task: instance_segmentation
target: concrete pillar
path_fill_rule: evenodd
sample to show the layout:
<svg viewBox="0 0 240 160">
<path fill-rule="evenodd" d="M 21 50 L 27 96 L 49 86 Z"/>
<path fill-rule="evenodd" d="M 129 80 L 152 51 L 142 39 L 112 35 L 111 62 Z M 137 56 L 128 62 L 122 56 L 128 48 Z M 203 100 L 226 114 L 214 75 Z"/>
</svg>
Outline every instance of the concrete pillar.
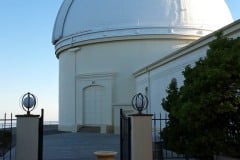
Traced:
<svg viewBox="0 0 240 160">
<path fill-rule="evenodd" d="M 16 160 L 38 160 L 38 149 L 39 129 L 39 115 L 17 115 L 17 120 L 16 139 Z"/>
<path fill-rule="evenodd" d="M 132 115 L 131 118 L 131 130 L 132 128 L 131 135 L 131 144 L 132 160 L 151 160 L 153 159 L 152 148 L 152 115 L 146 114 L 140 115 L 136 114 L 138 115 Z"/>
</svg>

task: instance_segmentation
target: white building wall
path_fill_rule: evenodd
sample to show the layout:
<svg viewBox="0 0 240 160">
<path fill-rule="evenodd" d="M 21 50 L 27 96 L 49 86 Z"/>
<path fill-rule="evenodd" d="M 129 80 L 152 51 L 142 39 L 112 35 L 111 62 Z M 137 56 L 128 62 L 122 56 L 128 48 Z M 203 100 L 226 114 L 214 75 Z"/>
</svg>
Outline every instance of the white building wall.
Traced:
<svg viewBox="0 0 240 160">
<path fill-rule="evenodd" d="M 133 75 L 132 77 L 132 73 L 143 66 L 149 64 L 157 59 L 165 56 L 176 49 L 176 46 L 185 44 L 190 41 L 173 40 L 169 41 L 165 40 L 164 41 L 158 40 L 136 40 L 132 41 L 127 41 L 108 42 L 82 46 L 78 52 L 76 56 L 76 74 L 108 73 L 115 73 L 115 79 L 113 83 L 113 104 L 130 104 L 130 99 L 135 93 L 135 80 Z"/>
<path fill-rule="evenodd" d="M 75 105 L 75 56 L 74 52 L 68 51 L 66 51 L 66 52 L 60 55 L 59 60 L 59 130 L 70 131 L 75 131 L 76 129 L 76 119 L 75 114 L 76 110 Z"/>
<path fill-rule="evenodd" d="M 148 94 L 149 100 L 149 107 L 148 112 L 150 113 L 154 113 L 158 114 L 161 113 L 165 113 L 161 105 L 162 99 L 166 97 L 167 96 L 166 91 L 166 90 L 169 85 L 170 81 L 174 78 L 176 78 L 178 83 L 178 87 L 180 87 L 183 83 L 184 78 L 182 74 L 182 71 L 184 71 L 185 67 L 190 64 L 192 66 L 194 66 L 194 62 L 198 60 L 199 58 L 204 56 L 206 54 L 207 46 L 203 46 L 205 47 L 200 48 L 185 56 L 180 57 L 180 58 L 163 65 L 145 73 L 136 78 L 136 88 L 138 94 L 138 92 L 145 93 L 146 95 L 146 86 L 148 91 L 147 96 Z"/>
<path fill-rule="evenodd" d="M 84 45 L 63 51 L 60 55 L 59 60 L 59 68 L 60 72 L 59 81 L 59 107 L 60 105 L 59 126 L 60 130 L 66 130 L 77 131 L 80 126 L 84 125 L 84 117 L 89 116 L 84 114 L 85 109 L 84 102 L 84 89 L 94 85 L 103 87 L 106 91 L 106 96 L 104 103 L 105 108 L 95 114 L 101 114 L 101 125 L 111 126 L 114 125 L 116 132 L 118 132 L 119 118 L 119 109 L 122 108 L 131 109 L 131 100 L 136 92 L 136 85 L 135 79 L 132 73 L 143 66 L 155 61 L 157 59 L 161 58 L 181 47 L 187 44 L 192 40 L 189 37 L 185 40 L 182 36 L 181 39 L 172 39 L 173 38 L 165 39 L 161 39 L 142 37 L 146 39 L 139 40 L 135 39 L 122 41 L 113 41 Z"/>
<path fill-rule="evenodd" d="M 192 41 L 189 39 L 165 39 L 161 39 L 142 37 L 144 39 L 133 39 L 109 41 L 102 43 L 96 43 L 81 45 L 71 49 L 64 50 L 59 57 L 59 113 L 59 130 L 65 130 L 76 131 L 80 125 L 84 125 L 84 116 L 83 92 L 84 88 L 94 85 L 103 86 L 106 90 L 105 108 L 101 113 L 103 118 L 101 123 L 104 125 L 114 125 L 114 130 L 119 131 L 119 108 L 131 109 L 131 99 L 136 93 L 141 92 L 149 97 L 149 105 L 148 113 L 155 113 L 164 112 L 161 106 L 162 99 L 166 97 L 166 90 L 172 78 L 178 79 L 178 86 L 182 85 L 184 79 L 182 73 L 186 65 L 190 64 L 194 65 L 194 62 L 205 55 L 208 48 L 208 43 L 214 39 L 214 33 L 202 38 L 185 47 L 182 47 Z M 239 20 L 223 29 L 224 33 L 234 38 L 239 37 Z M 133 75 L 134 71 L 141 68 L 143 69 Z M 148 66 L 143 68 L 143 66 Z"/>
<path fill-rule="evenodd" d="M 178 50 L 179 51 L 174 52 L 169 56 L 160 59 L 156 62 L 149 65 L 134 73 L 136 77 L 136 84 L 137 92 L 144 92 L 144 88 L 149 87 L 148 92 L 150 104 L 149 108 L 149 112 L 158 114 L 161 113 L 165 114 L 166 113 L 163 109 L 161 105 L 162 99 L 167 96 L 166 90 L 170 82 L 173 78 L 177 78 L 178 87 L 182 86 L 184 82 L 184 77 L 182 73 L 187 65 L 194 66 L 196 61 L 201 57 L 205 56 L 208 49 L 208 43 L 212 41 L 215 37 L 215 33 L 202 38 L 183 48 Z M 240 21 L 237 21 L 221 29 L 223 32 L 223 34 L 229 37 L 234 38 L 240 37 Z"/>
<path fill-rule="evenodd" d="M 189 65 L 194 66 L 194 62 L 198 60 L 198 59 L 206 54 L 206 51 L 207 47 L 202 47 L 204 48 L 198 48 L 200 49 L 194 51 L 190 54 L 185 56 L 183 56 L 176 60 L 170 62 L 160 67 L 155 69 L 150 72 L 150 78 L 151 90 L 150 88 L 151 94 L 150 102 L 151 106 L 151 113 L 155 113 L 157 114 L 161 113 L 165 113 L 161 105 L 162 101 L 162 99 L 166 97 L 167 95 L 166 90 L 169 85 L 170 81 L 174 78 L 178 79 L 177 80 L 178 86 L 179 87 L 183 85 L 184 78 L 182 73 L 187 65 Z"/>
</svg>

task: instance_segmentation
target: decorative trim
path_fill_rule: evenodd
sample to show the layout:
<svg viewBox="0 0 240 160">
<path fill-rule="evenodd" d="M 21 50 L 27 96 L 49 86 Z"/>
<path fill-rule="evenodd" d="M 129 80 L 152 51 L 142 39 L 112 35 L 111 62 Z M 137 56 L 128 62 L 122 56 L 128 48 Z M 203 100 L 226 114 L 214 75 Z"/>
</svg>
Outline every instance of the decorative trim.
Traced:
<svg viewBox="0 0 240 160">
<path fill-rule="evenodd" d="M 85 79 L 101 78 L 107 78 L 105 77 L 110 78 L 112 79 L 116 74 L 116 73 L 105 72 L 101 72 L 99 73 L 90 73 L 80 74 L 76 75 L 76 78 Z"/>
<path fill-rule="evenodd" d="M 196 35 L 190 35 L 176 34 L 178 33 L 173 34 L 155 33 L 146 33 L 144 34 L 136 34 L 120 35 L 100 37 L 96 37 L 91 39 L 80 40 L 82 41 L 71 38 L 71 37 L 60 40 L 59 42 L 55 44 L 55 53 L 57 57 L 64 51 L 70 48 L 76 47 L 78 46 L 82 46 L 90 44 L 100 43 L 117 41 L 136 40 L 142 40 L 161 39 L 161 40 L 168 39 L 175 39 L 173 40 L 180 39 L 184 39 L 195 40 L 201 37 L 202 36 Z"/>
</svg>

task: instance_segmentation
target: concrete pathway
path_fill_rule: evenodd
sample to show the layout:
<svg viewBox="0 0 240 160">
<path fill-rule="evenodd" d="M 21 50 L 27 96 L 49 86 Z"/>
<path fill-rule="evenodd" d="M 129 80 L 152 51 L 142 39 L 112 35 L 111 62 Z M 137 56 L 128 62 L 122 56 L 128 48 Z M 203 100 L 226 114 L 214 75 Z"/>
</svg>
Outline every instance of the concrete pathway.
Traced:
<svg viewBox="0 0 240 160">
<path fill-rule="evenodd" d="M 64 133 L 44 136 L 44 145 L 43 154 L 44 160 L 95 160 L 96 158 L 93 152 L 101 150 L 108 151 L 114 151 L 118 152 L 116 159 L 117 160 L 119 160 L 120 154 L 119 156 L 120 150 L 120 143 L 119 136 L 117 135 L 110 134 L 88 133 L 82 133 L 78 132 L 80 133 Z"/>
<path fill-rule="evenodd" d="M 94 154 L 95 151 L 101 151 L 99 150 L 108 151 L 114 151 L 118 152 L 117 157 L 116 155 L 116 160 L 120 160 L 120 154 L 119 156 L 120 150 L 120 143 L 119 136 L 117 135 L 110 134 L 88 133 L 83 133 L 79 132 L 77 133 L 52 133 L 44 136 L 43 153 L 43 160 L 96 160 L 96 156 Z M 11 154 L 12 160 L 15 160 L 15 148 L 13 148 Z M 7 155 L 6 153 L 4 160 L 10 160 L 9 152 Z M 0 156 L 0 160 L 4 159 Z"/>
</svg>

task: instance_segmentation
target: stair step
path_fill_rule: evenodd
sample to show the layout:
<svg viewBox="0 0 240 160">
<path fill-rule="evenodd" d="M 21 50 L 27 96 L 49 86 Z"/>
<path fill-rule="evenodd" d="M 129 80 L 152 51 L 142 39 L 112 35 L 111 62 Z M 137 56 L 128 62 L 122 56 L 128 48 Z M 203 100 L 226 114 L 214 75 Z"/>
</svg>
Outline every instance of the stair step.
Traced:
<svg viewBox="0 0 240 160">
<path fill-rule="evenodd" d="M 82 132 L 93 133 L 100 133 L 100 127 L 90 126 L 85 126 L 81 127 L 78 131 L 78 132 Z"/>
</svg>

